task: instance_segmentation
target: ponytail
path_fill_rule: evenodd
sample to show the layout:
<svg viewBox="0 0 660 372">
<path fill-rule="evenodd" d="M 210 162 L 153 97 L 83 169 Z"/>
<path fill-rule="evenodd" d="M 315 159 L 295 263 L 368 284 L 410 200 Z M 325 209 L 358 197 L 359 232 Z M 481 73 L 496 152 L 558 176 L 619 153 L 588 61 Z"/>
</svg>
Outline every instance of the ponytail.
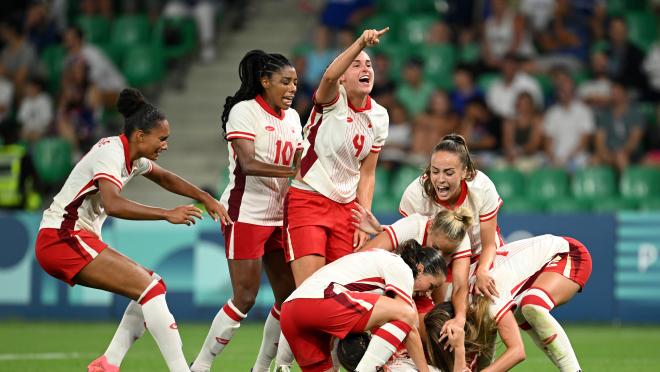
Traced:
<svg viewBox="0 0 660 372">
<path fill-rule="evenodd" d="M 465 207 L 460 207 L 459 209 L 453 210 L 444 209 L 436 214 L 431 221 L 431 230 L 435 232 L 439 232 L 445 235 L 450 241 L 462 241 L 468 230 L 472 224 L 473 218 L 470 210 Z"/>
<path fill-rule="evenodd" d="M 474 163 L 471 158 L 470 153 L 465 140 L 461 135 L 455 134 L 447 134 L 434 148 L 432 154 L 442 151 L 456 154 L 459 158 L 462 166 L 465 167 L 467 175 L 466 177 L 466 181 L 472 181 L 476 175 L 476 169 Z M 429 164 L 425 170 L 421 182 L 426 196 L 432 200 L 436 200 L 436 192 L 431 181 L 431 165 Z"/>
<path fill-rule="evenodd" d="M 246 53 L 239 64 L 239 77 L 242 84 L 233 96 L 227 96 L 225 102 L 223 111 L 221 117 L 221 124 L 223 132 L 223 137 L 226 137 L 226 126 L 230 112 L 234 105 L 242 101 L 253 99 L 264 91 L 261 81 L 261 77 L 271 77 L 273 73 L 278 71 L 286 66 L 292 66 L 287 58 L 280 54 L 268 54 L 261 50 L 253 50 Z"/>
<path fill-rule="evenodd" d="M 436 275 L 441 273 L 446 275 L 447 271 L 446 263 L 439 252 L 434 249 L 426 248 L 422 247 L 417 241 L 411 239 L 402 243 L 398 249 L 400 255 L 404 262 L 409 266 L 413 273 L 413 278 L 417 278 L 418 273 L 417 265 L 421 264 L 424 268 L 423 273 L 427 274 Z"/>
</svg>

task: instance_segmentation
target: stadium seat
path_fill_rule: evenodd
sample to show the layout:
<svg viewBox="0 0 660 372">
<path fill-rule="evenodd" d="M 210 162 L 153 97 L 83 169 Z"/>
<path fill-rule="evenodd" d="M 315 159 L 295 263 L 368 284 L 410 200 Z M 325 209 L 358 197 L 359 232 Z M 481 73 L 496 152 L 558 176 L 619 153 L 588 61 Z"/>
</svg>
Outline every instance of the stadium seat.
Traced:
<svg viewBox="0 0 660 372">
<path fill-rule="evenodd" d="M 394 198 L 400 199 L 404 192 L 408 186 L 412 181 L 417 179 L 422 174 L 423 170 L 419 168 L 411 166 L 403 166 L 394 174 L 394 178 L 391 183 L 391 193 Z"/>
<path fill-rule="evenodd" d="M 575 171 L 573 177 L 571 186 L 573 195 L 576 199 L 591 202 L 597 201 L 606 198 L 610 198 L 616 196 L 617 190 L 614 171 L 608 167 L 591 167 Z"/>
<path fill-rule="evenodd" d="M 100 16 L 81 16 L 76 20 L 76 24 L 83 30 L 84 38 L 87 42 L 95 44 L 104 43 L 109 41 L 111 25 L 110 21 L 106 17 Z"/>
<path fill-rule="evenodd" d="M 117 19 L 112 27 L 111 42 L 116 45 L 132 49 L 139 45 L 143 45 L 149 42 L 151 32 L 149 22 L 146 16 L 138 15 L 133 15 L 129 16 L 122 16 Z"/>
<path fill-rule="evenodd" d="M 371 210 L 376 213 L 398 213 L 398 209 L 400 201 L 400 199 L 389 195 L 387 196 L 378 198 L 374 197 Z"/>
<path fill-rule="evenodd" d="M 56 185 L 64 181 L 73 167 L 72 158 L 72 151 L 70 143 L 63 138 L 55 137 L 44 138 L 35 143 L 33 147 L 33 159 L 35 168 L 40 178 L 41 182 L 47 185 Z"/>
<path fill-rule="evenodd" d="M 645 10 L 647 7 L 647 0 L 606 0 L 607 11 L 608 15 L 613 16 L 622 16 L 625 12 L 635 10 Z"/>
<path fill-rule="evenodd" d="M 431 80 L 435 85 L 446 90 L 453 88 L 453 71 L 456 58 L 456 53 L 454 47 L 448 43 L 447 45 L 433 46 L 424 46 L 418 49 L 417 55 L 424 60 L 424 74 L 426 78 Z"/>
<path fill-rule="evenodd" d="M 632 200 L 615 197 L 616 198 L 612 198 L 600 200 L 592 205 L 592 211 L 595 213 L 612 213 L 620 211 L 628 211 L 637 209 L 637 203 Z"/>
<path fill-rule="evenodd" d="M 502 212 L 509 213 L 521 213 L 538 212 L 543 210 L 543 204 L 539 201 L 530 199 L 523 197 L 519 197 L 517 198 L 512 198 L 504 200 L 501 208 Z"/>
<path fill-rule="evenodd" d="M 58 92 L 67 52 L 62 45 L 52 45 L 47 47 L 42 51 L 41 58 L 41 63 L 45 66 L 48 85 L 48 90 L 52 93 L 56 93 Z"/>
<path fill-rule="evenodd" d="M 143 87 L 157 82 L 164 78 L 165 74 L 165 65 L 162 53 L 159 49 L 149 46 L 133 47 L 125 53 L 122 69 L 122 72 L 131 86 Z"/>
<path fill-rule="evenodd" d="M 652 197 L 654 198 L 645 199 L 644 202 L 640 204 L 640 209 L 644 211 L 653 211 L 655 212 L 660 211 L 660 197 Z"/>
<path fill-rule="evenodd" d="M 374 195 L 373 199 L 384 198 L 390 196 L 390 190 L 391 170 L 383 167 L 379 165 L 376 169 Z"/>
<path fill-rule="evenodd" d="M 109 43 L 96 44 L 114 64 L 118 69 L 122 64 L 125 48 L 121 46 Z"/>
<path fill-rule="evenodd" d="M 498 193 L 502 199 L 506 202 L 511 199 L 521 198 L 525 196 L 525 182 L 524 175 L 518 170 L 514 168 L 502 168 L 500 169 L 492 169 L 486 172 L 487 175 L 494 183 Z"/>
<path fill-rule="evenodd" d="M 458 52 L 458 59 L 460 63 L 473 64 L 477 63 L 481 55 L 481 51 L 477 43 L 471 43 L 461 46 Z"/>
<path fill-rule="evenodd" d="M 542 91 L 543 95 L 544 98 L 551 97 L 553 96 L 552 91 L 553 93 L 553 85 L 552 80 L 550 76 L 546 74 L 536 74 L 538 75 L 534 75 L 534 78 L 537 82 Z"/>
<path fill-rule="evenodd" d="M 400 82 L 402 78 L 402 72 L 406 63 L 410 57 L 409 54 L 408 48 L 398 44 L 392 43 L 388 44 L 380 44 L 374 48 L 374 53 L 381 53 L 387 56 L 390 64 L 389 74 L 391 79 L 397 82 Z"/>
<path fill-rule="evenodd" d="M 660 171 L 654 168 L 639 166 L 633 166 L 626 169 L 621 176 L 620 185 L 621 196 L 625 199 L 639 202 L 643 202 L 643 200 L 656 197 L 660 197 Z"/>
<path fill-rule="evenodd" d="M 644 50 L 648 51 L 657 38 L 657 20 L 654 14 L 646 11 L 633 11 L 626 13 L 625 18 L 629 31 L 629 37 L 631 41 Z"/>
<path fill-rule="evenodd" d="M 551 201 L 558 198 L 562 198 L 568 196 L 568 176 L 564 169 L 556 168 L 546 168 L 534 171 L 529 177 L 527 187 L 527 194 L 529 198 L 545 202 Z"/>
<path fill-rule="evenodd" d="M 377 0 L 377 6 L 379 14 L 387 14 L 399 16 L 406 16 L 413 11 L 412 1 L 390 0 Z"/>
<path fill-rule="evenodd" d="M 480 75 L 479 75 L 477 79 L 477 86 L 485 93 L 487 92 L 490 87 L 496 80 L 500 78 L 500 74 L 496 73 L 485 73 Z"/>
<path fill-rule="evenodd" d="M 160 18 L 154 27 L 153 40 L 155 45 L 163 50 L 165 58 L 172 59 L 181 58 L 191 54 L 195 49 L 197 45 L 197 29 L 194 19 L 183 17 L 175 18 Z"/>
<path fill-rule="evenodd" d="M 365 19 L 357 30 L 360 35 L 365 29 L 374 29 L 379 30 L 390 26 L 390 29 L 380 40 L 379 46 L 390 44 L 397 43 L 399 39 L 397 33 L 399 29 L 399 19 L 401 18 L 391 14 L 378 14 Z"/>
<path fill-rule="evenodd" d="M 574 213 L 585 212 L 589 210 L 589 205 L 588 201 L 571 198 L 560 198 L 558 199 L 554 199 L 546 202 L 546 210 L 551 213 Z"/>
<path fill-rule="evenodd" d="M 414 45 L 419 45 L 424 44 L 427 33 L 433 24 L 438 21 L 437 17 L 429 15 L 416 15 L 414 16 L 410 16 L 405 19 L 401 25 L 399 33 L 399 38 L 402 42 Z"/>
</svg>

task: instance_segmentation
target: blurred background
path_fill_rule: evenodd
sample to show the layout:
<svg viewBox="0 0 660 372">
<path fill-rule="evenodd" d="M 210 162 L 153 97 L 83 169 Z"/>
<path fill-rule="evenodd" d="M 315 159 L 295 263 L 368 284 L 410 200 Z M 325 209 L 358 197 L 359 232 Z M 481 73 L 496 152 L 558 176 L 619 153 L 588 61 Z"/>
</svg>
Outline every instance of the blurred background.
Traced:
<svg viewBox="0 0 660 372">
<path fill-rule="evenodd" d="M 138 87 L 167 115 L 171 125 L 169 148 L 158 163 L 218 196 L 228 183 L 226 146 L 218 123 L 225 97 L 238 89 L 238 63 L 246 51 L 256 48 L 287 55 L 297 69 L 299 84 L 294 107 L 305 121 L 311 109 L 311 96 L 326 66 L 366 28 L 391 28 L 371 53 L 376 79 L 372 96 L 390 112 L 389 139 L 380 155 L 373 208 L 383 223 L 395 221 L 402 191 L 424 169 L 432 149 L 443 135 L 454 132 L 464 135 L 480 169 L 492 179 L 504 202 L 498 221 L 506 242 L 541 233 L 570 235 L 584 242 L 594 257 L 594 270 L 588 286 L 570 305 L 557 309 L 558 319 L 612 323 L 660 323 L 660 135 L 658 101 L 660 94 L 660 44 L 658 36 L 660 1 L 654 0 L 250 0 L 84 0 L 2 1 L 0 5 L 0 238 L 0 320 L 73 319 L 117 320 L 127 301 L 103 292 L 77 287 L 71 289 L 44 273 L 34 259 L 33 248 L 42 210 L 48 206 L 78 159 L 101 137 L 119 134 L 123 122 L 114 105 L 119 91 L 126 86 Z M 190 228 L 163 223 L 108 220 L 104 229 L 104 241 L 167 278 L 169 305 L 177 319 L 207 321 L 231 293 L 220 229 L 209 218 Z M 151 205 L 171 207 L 190 201 L 167 193 L 145 180 L 135 180 L 123 192 L 128 198 Z M 251 317 L 262 318 L 273 303 L 269 286 L 265 281 Z"/>
</svg>

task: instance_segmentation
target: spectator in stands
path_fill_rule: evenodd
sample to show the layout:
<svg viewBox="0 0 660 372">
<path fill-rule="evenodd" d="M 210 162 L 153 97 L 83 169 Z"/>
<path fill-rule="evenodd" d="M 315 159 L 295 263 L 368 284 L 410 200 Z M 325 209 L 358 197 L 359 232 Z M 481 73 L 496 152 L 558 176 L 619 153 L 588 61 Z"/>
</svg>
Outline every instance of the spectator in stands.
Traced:
<svg viewBox="0 0 660 372">
<path fill-rule="evenodd" d="M 10 130 L 14 130 L 11 127 L 15 124 L 10 120 L 11 116 L 14 97 L 14 87 L 13 82 L 6 77 L 3 66 L 0 64 L 0 133 L 4 134 Z"/>
<path fill-rule="evenodd" d="M 60 32 L 54 20 L 50 18 L 49 9 L 49 4 L 44 1 L 37 1 L 30 5 L 26 15 L 25 28 L 28 38 L 36 50 L 37 54 L 40 54 L 43 49 L 48 46 L 58 44 L 61 38 Z"/>
<path fill-rule="evenodd" d="M 644 58 L 644 54 L 638 47 L 628 40 L 628 32 L 625 19 L 616 17 L 610 21 L 609 28 L 609 32 L 610 42 L 605 51 L 609 60 L 608 66 L 610 75 L 615 79 L 625 81 L 629 89 L 635 89 L 642 92 L 646 86 L 646 79 L 643 72 L 642 66 Z"/>
<path fill-rule="evenodd" d="M 376 51 L 372 59 L 372 63 L 374 74 L 377 78 L 374 83 L 371 96 L 386 108 L 394 104 L 394 96 L 396 88 L 396 84 L 392 80 L 390 76 L 391 72 L 391 66 L 390 61 L 387 55 L 381 52 Z"/>
<path fill-rule="evenodd" d="M 45 83 L 42 79 L 33 77 L 26 82 L 25 95 L 21 103 L 18 111 L 17 118 L 21 126 L 21 139 L 29 143 L 35 142 L 44 136 L 48 130 L 53 119 L 53 105 L 51 97 L 45 90 Z"/>
<path fill-rule="evenodd" d="M 395 102 L 389 107 L 388 111 L 390 122 L 388 130 L 388 138 L 379 156 L 379 164 L 390 169 L 395 169 L 407 162 L 408 154 L 411 146 L 412 128 L 408 115 L 404 107 L 400 104 Z"/>
<path fill-rule="evenodd" d="M 471 68 L 468 65 L 462 64 L 455 67 L 453 75 L 454 89 L 450 92 L 451 105 L 454 111 L 456 111 L 459 115 L 463 115 L 468 101 L 475 99 L 484 99 L 484 95 L 480 88 L 474 84 L 474 75 Z"/>
<path fill-rule="evenodd" d="M 646 56 L 642 66 L 647 78 L 647 90 L 644 95 L 644 99 L 652 102 L 656 102 L 660 100 L 660 42 L 655 42 Z"/>
<path fill-rule="evenodd" d="M 547 157 L 552 165 L 566 167 L 571 170 L 587 165 L 589 158 L 587 154 L 590 141 L 595 130 L 593 111 L 585 104 L 575 97 L 575 89 L 574 82 L 569 72 L 563 68 L 553 71 L 555 78 L 558 102 L 549 108 L 545 115 L 543 123 Z"/>
<path fill-rule="evenodd" d="M 168 17 L 194 17 L 196 22 L 199 34 L 199 38 L 201 49 L 201 60 L 204 62 L 212 62 L 215 58 L 215 24 L 216 14 L 219 6 L 218 1 L 210 0 L 170 0 L 166 5 L 163 11 L 163 16 Z"/>
<path fill-rule="evenodd" d="M 340 29 L 336 32 L 336 49 L 340 51 L 340 50 L 344 50 L 348 48 L 353 42 L 355 38 L 355 29 L 349 26 L 347 26 Z"/>
<path fill-rule="evenodd" d="M 356 28 L 365 18 L 374 13 L 375 9 L 374 0 L 327 0 L 321 15 L 321 23 L 331 29 L 338 30 L 347 27 L 347 26 Z"/>
<path fill-rule="evenodd" d="M 427 106 L 430 97 L 434 90 L 434 86 L 423 78 L 423 61 L 418 58 L 412 58 L 405 64 L 403 75 L 403 81 L 396 90 L 395 95 L 396 99 L 406 108 L 411 117 L 415 117 L 419 114 L 424 111 Z"/>
<path fill-rule="evenodd" d="M 588 80 L 580 85 L 577 92 L 578 97 L 594 109 L 603 108 L 609 104 L 611 89 L 611 80 L 608 74 L 607 66 L 608 62 L 607 57 L 602 51 L 594 51 L 591 56 L 591 69 L 592 77 Z"/>
<path fill-rule="evenodd" d="M 576 71 L 580 69 L 583 63 L 588 57 L 588 41 L 589 33 L 588 26 L 584 20 L 580 18 L 573 8 L 569 0 L 557 0 L 555 5 L 554 16 L 549 23 L 544 31 L 538 34 L 538 42 L 543 55 L 537 60 L 540 69 L 547 71 L 559 65 L 572 71 Z"/>
<path fill-rule="evenodd" d="M 516 112 L 514 116 L 505 120 L 502 129 L 502 146 L 505 157 L 508 164 L 525 171 L 529 171 L 537 168 L 541 166 L 543 162 L 542 148 L 543 132 L 543 118 L 542 113 L 537 110 L 532 97 L 529 93 L 524 92 L 519 94 L 516 100 Z"/>
<path fill-rule="evenodd" d="M 596 163 L 610 165 L 622 171 L 631 163 L 637 162 L 643 154 L 640 150 L 640 144 L 644 131 L 645 124 L 643 116 L 638 106 L 630 101 L 629 93 L 622 81 L 613 81 L 611 88 L 611 102 L 608 107 L 596 116 L 597 127 L 595 145 L 596 152 L 595 157 Z"/>
<path fill-rule="evenodd" d="M 484 101 L 478 98 L 469 101 L 466 107 L 465 115 L 460 124 L 458 131 L 465 139 L 470 149 L 480 160 L 480 167 L 488 167 L 494 160 L 495 153 L 498 149 L 501 129 L 501 119 L 491 112 Z"/>
<path fill-rule="evenodd" d="M 527 19 L 527 24 L 534 33 L 539 33 L 544 31 L 552 20 L 555 8 L 555 0 L 520 0 L 520 13 Z"/>
<path fill-rule="evenodd" d="M 308 63 L 306 59 L 303 55 L 299 54 L 293 57 L 292 62 L 295 67 L 298 79 L 298 84 L 295 98 L 291 107 L 293 107 L 300 116 L 300 122 L 304 125 L 306 124 L 313 107 L 312 97 L 315 85 L 310 85 L 305 83 Z"/>
<path fill-rule="evenodd" d="M 508 6 L 507 0 L 491 0 L 492 13 L 486 19 L 484 25 L 484 33 L 482 41 L 482 54 L 485 61 L 486 65 L 492 68 L 500 68 L 507 54 L 516 54 L 522 56 L 532 56 L 534 52 L 530 34 L 526 29 L 524 18 Z"/>
<path fill-rule="evenodd" d="M 37 65 L 37 55 L 34 48 L 23 33 L 23 22 L 17 15 L 11 16 L 0 24 L 0 34 L 5 44 L 0 55 L 0 64 L 2 64 L 6 75 L 14 84 L 16 95 L 21 96 L 24 83 L 26 82 L 30 74 L 35 72 Z"/>
<path fill-rule="evenodd" d="M 306 84 L 313 86 L 319 82 L 325 70 L 339 53 L 335 49 L 331 47 L 332 43 L 332 36 L 329 29 L 322 25 L 317 25 L 314 32 L 312 49 L 305 53 L 305 57 L 307 62 L 307 69 L 304 78 Z M 351 38 L 354 39 L 354 38 L 351 34 Z"/>
<path fill-rule="evenodd" d="M 503 75 L 494 81 L 487 91 L 487 99 L 488 107 L 497 115 L 501 118 L 506 118 L 513 115 L 516 97 L 523 92 L 529 92 L 534 98 L 535 104 L 541 108 L 543 104 L 543 95 L 540 87 L 537 81 L 532 77 L 526 73 L 520 70 L 520 59 L 512 54 L 507 54 L 504 58 L 501 71 Z"/>
<path fill-rule="evenodd" d="M 481 64 L 481 52 L 478 41 L 476 39 L 476 33 L 474 29 L 469 27 L 461 29 L 458 33 L 458 60 L 462 63 L 466 64 L 472 67 L 480 67 L 478 72 L 483 72 L 483 67 Z"/>
<path fill-rule="evenodd" d="M 93 45 L 84 42 L 83 33 L 81 29 L 72 25 L 64 32 L 64 44 L 68 52 L 65 62 L 65 66 L 74 63 L 78 63 L 78 60 L 82 60 L 89 70 L 89 80 L 95 87 L 95 93 L 94 102 L 98 102 L 105 107 L 113 107 L 116 103 L 119 92 L 123 89 L 126 84 L 124 77 L 117 69 L 113 63 L 100 49 Z"/>
<path fill-rule="evenodd" d="M 445 135 L 456 132 L 459 122 L 459 118 L 453 110 L 447 93 L 441 90 L 435 90 L 427 102 L 427 105 L 424 112 L 418 115 L 414 120 L 412 150 L 414 162 L 422 165 L 427 163 L 429 155 Z"/>
<path fill-rule="evenodd" d="M 430 28 L 426 36 L 426 45 L 444 45 L 451 44 L 452 36 L 451 30 L 446 23 L 441 21 L 436 21 Z"/>
</svg>

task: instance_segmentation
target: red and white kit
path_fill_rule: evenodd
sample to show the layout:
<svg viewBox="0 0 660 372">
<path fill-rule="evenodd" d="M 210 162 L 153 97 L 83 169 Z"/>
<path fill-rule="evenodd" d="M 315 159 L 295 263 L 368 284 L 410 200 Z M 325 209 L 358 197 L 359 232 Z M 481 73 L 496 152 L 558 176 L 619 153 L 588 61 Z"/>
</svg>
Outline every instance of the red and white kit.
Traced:
<svg viewBox="0 0 660 372">
<path fill-rule="evenodd" d="M 300 174 L 303 181 L 294 180 L 287 199 L 286 214 L 286 252 L 288 261 L 307 255 L 314 254 L 324 256 L 328 262 L 352 252 L 353 228 L 349 223 L 360 177 L 361 162 L 371 152 L 379 152 L 385 142 L 388 132 L 389 117 L 386 110 L 368 96 L 363 108 L 354 108 L 348 100 L 345 89 L 340 85 L 338 96 L 331 102 L 323 105 L 316 103 L 304 131 L 305 135 L 304 147 Z"/>
<path fill-rule="evenodd" d="M 400 203 L 399 210 L 404 217 L 416 213 L 427 216 L 433 216 L 438 212 L 444 209 L 452 210 L 462 206 L 468 208 L 474 217 L 473 224 L 468 231 L 472 248 L 472 259 L 477 261 L 481 251 L 480 223 L 494 218 L 502 205 L 502 201 L 493 183 L 484 173 L 477 171 L 475 178 L 468 182 L 462 182 L 460 195 L 456 205 L 450 205 L 438 200 L 433 201 L 426 197 L 422 184 L 425 175 L 415 180 L 408 186 L 403 195 Z M 504 245 L 498 230 L 495 239 L 498 246 Z"/>
<path fill-rule="evenodd" d="M 506 245 L 506 255 L 496 255 L 494 268 L 489 271 L 495 282 L 499 295 L 489 307 L 489 314 L 498 322 L 506 311 L 516 306 L 516 295 L 523 292 L 541 272 L 558 272 L 577 283 L 583 288 L 590 275 L 592 266 L 590 254 L 582 243 L 574 239 L 550 235 L 543 235 L 537 237 L 516 241 Z"/>
<path fill-rule="evenodd" d="M 103 179 L 111 182 L 120 189 L 135 176 L 149 173 L 153 167 L 151 161 L 145 158 L 141 158 L 131 163 L 129 157 L 129 143 L 124 135 L 101 139 L 80 161 L 71 172 L 60 192 L 54 198 L 53 202 L 48 209 L 44 211 L 36 244 L 36 258 L 47 273 L 72 285 L 72 278 L 107 246 L 101 239 L 101 228 L 107 216 L 101 202 L 98 181 Z"/>
<path fill-rule="evenodd" d="M 286 178 L 246 176 L 241 169 L 232 143 L 233 139 L 246 139 L 254 142 L 255 159 L 265 163 L 291 167 L 296 150 L 302 148 L 302 129 L 298 114 L 294 109 L 283 110 L 279 116 L 259 95 L 255 99 L 239 102 L 231 109 L 226 127 L 229 157 L 229 183 L 222 195 L 221 202 L 228 212 L 234 223 L 223 228 L 227 257 L 231 259 L 252 259 L 261 257 L 265 251 L 282 248 L 281 240 L 283 219 L 283 205 L 289 182 Z"/>
<path fill-rule="evenodd" d="M 413 306 L 412 298 L 414 281 L 411 270 L 398 255 L 379 249 L 374 249 L 345 256 L 325 266 L 317 271 L 292 293 L 282 306 L 281 317 L 281 327 L 298 363 L 302 367 L 318 364 L 325 361 L 330 363 L 330 341 L 332 336 L 343 338 L 349 333 L 364 331 L 372 309 L 379 298 L 387 293 L 395 294 Z"/>
</svg>

